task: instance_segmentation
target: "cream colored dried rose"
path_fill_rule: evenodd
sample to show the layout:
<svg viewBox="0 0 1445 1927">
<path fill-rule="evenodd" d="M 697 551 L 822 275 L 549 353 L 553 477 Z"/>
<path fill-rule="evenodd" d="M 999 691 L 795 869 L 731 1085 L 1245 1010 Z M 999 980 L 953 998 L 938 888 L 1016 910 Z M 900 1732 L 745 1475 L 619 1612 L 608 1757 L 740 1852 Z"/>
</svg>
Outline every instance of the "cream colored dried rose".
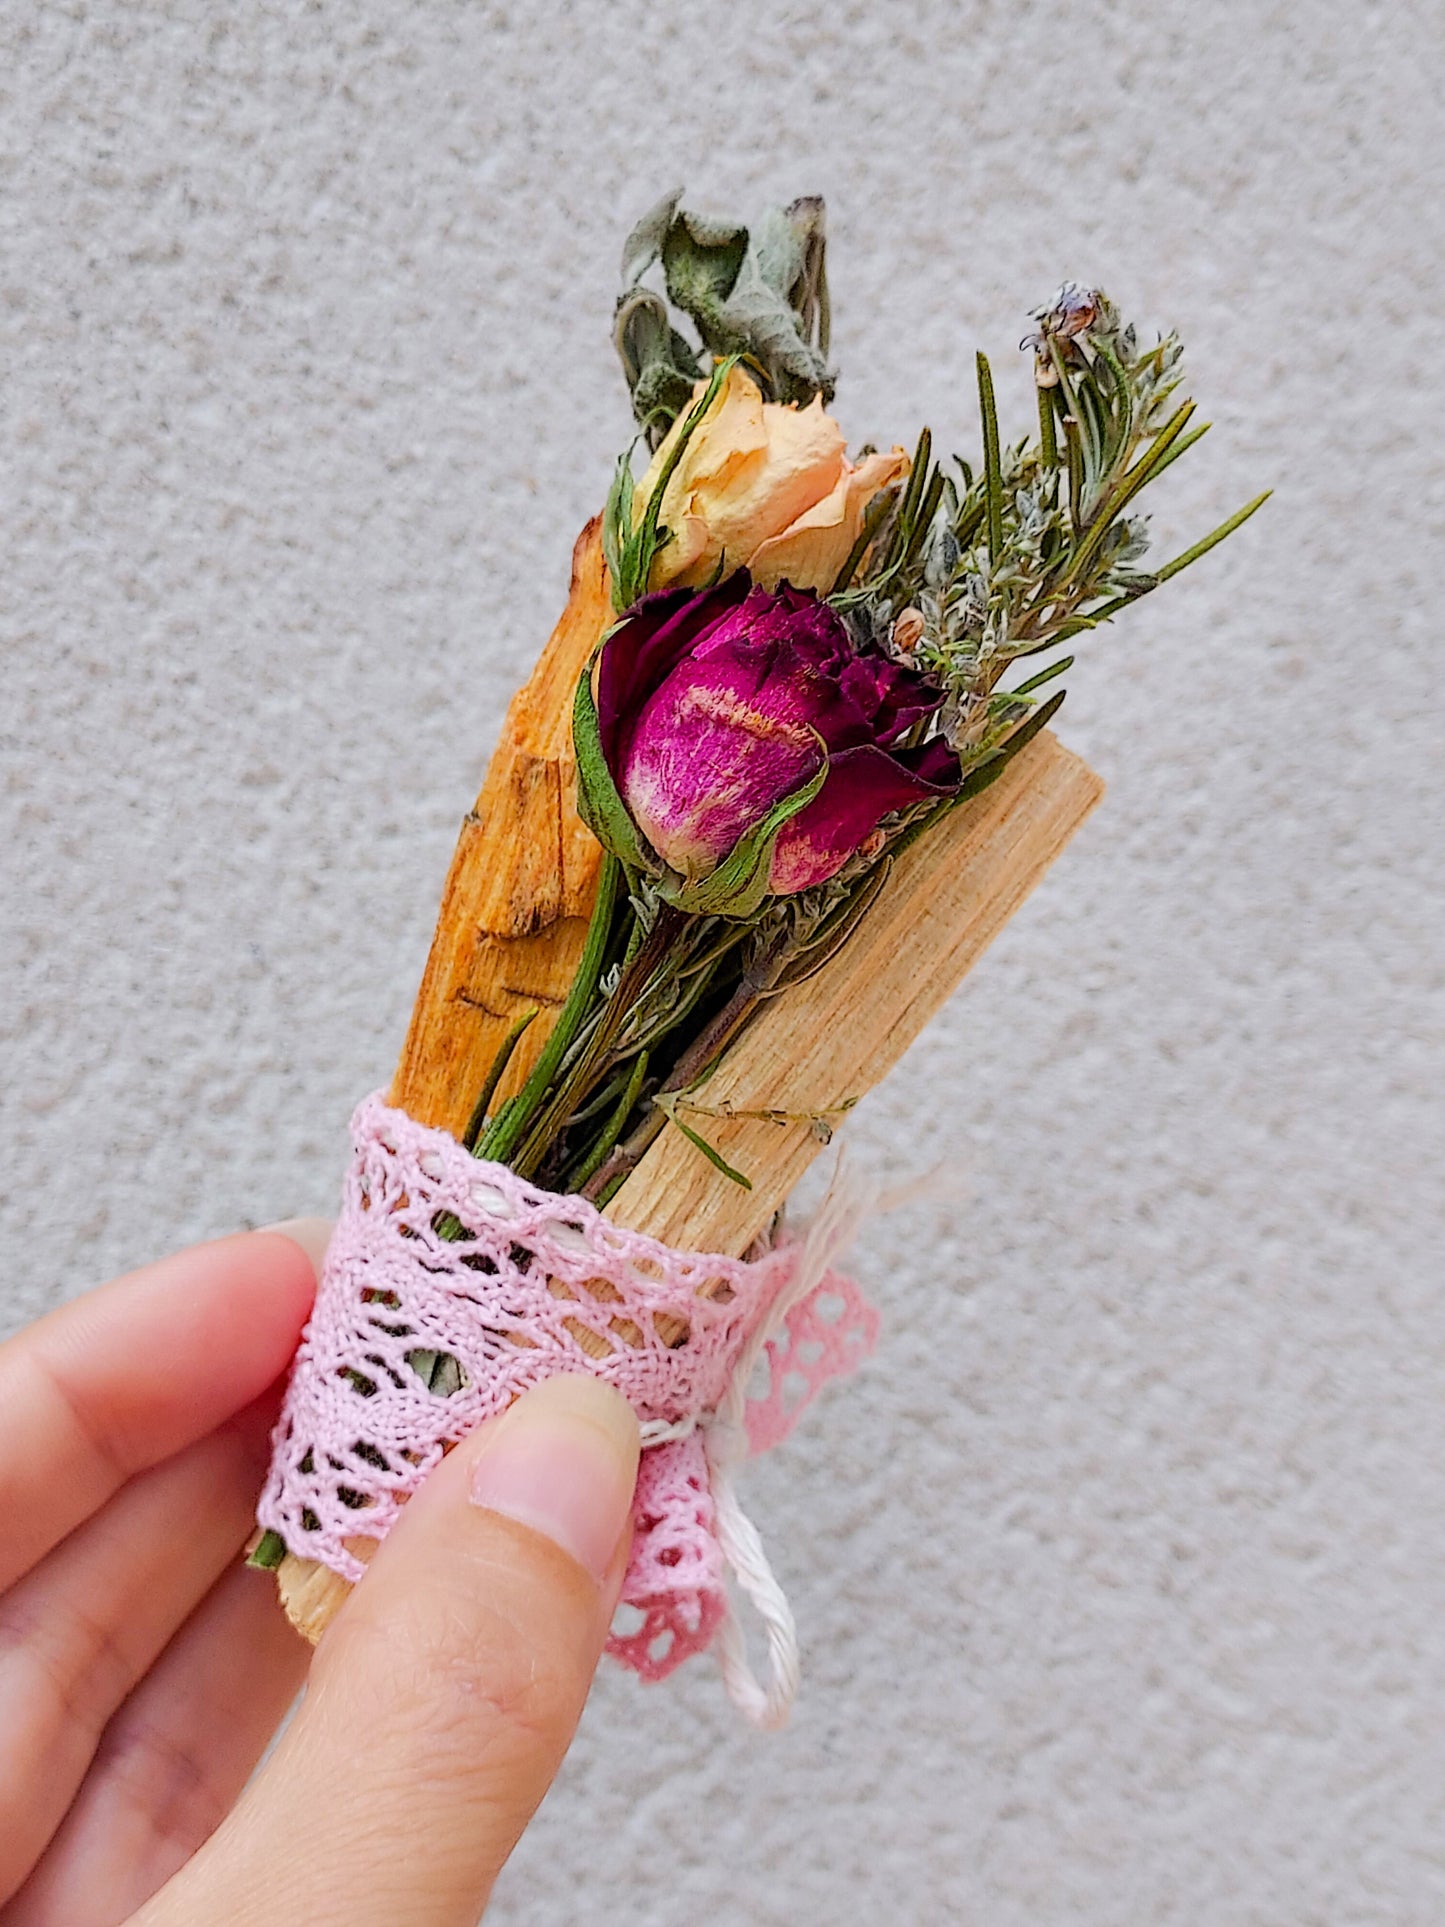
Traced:
<svg viewBox="0 0 1445 1927">
<path fill-rule="evenodd" d="M 739 366 L 734 366 L 689 442 L 663 494 L 660 521 L 674 536 L 656 555 L 648 586 L 702 586 L 716 575 L 720 561 L 726 573 L 746 565 L 757 582 L 772 589 L 782 582 L 827 593 L 859 535 L 866 507 L 879 491 L 908 474 L 909 457 L 902 448 L 871 454 L 855 465 L 847 459 L 842 431 L 817 398 L 805 408 L 765 402 L 755 381 Z M 634 515 L 639 520 L 681 430 L 681 417 L 655 454 L 634 496 Z"/>
</svg>

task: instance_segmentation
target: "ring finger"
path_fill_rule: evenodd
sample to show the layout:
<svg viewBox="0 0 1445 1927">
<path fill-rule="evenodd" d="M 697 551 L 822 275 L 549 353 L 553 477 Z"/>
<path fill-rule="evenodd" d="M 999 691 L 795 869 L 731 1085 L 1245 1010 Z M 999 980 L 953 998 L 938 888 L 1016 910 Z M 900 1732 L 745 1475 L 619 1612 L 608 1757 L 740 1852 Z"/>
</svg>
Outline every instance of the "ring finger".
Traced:
<svg viewBox="0 0 1445 1927">
<path fill-rule="evenodd" d="M 80 1786 L 107 1722 L 244 1542 L 262 1472 L 269 1400 L 134 1480 L 0 1598 L 0 1811 L 8 1818 L 0 1843 L 0 1902 L 15 1891 L 40 1855 Z"/>
</svg>

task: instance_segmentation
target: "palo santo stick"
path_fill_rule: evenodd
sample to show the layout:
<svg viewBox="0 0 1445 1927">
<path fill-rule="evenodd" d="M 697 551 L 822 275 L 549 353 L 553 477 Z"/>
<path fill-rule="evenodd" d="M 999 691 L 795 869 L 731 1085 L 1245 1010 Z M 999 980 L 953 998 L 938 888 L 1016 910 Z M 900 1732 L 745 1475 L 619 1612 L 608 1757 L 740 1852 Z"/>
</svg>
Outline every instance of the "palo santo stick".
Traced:
<svg viewBox="0 0 1445 1927">
<path fill-rule="evenodd" d="M 461 1135 L 497 1050 L 517 1018 L 534 1008 L 539 1013 L 521 1039 L 496 1095 L 499 1102 L 525 1082 L 570 986 L 582 951 L 602 858 L 599 845 L 577 816 L 571 730 L 572 694 L 584 665 L 614 617 L 596 517 L 575 543 L 569 601 L 531 676 L 511 702 L 475 807 L 465 819 L 446 883 L 433 942 L 390 1094 L 390 1102 L 424 1124 Z"/>
<path fill-rule="evenodd" d="M 572 694 L 587 659 L 614 617 L 598 518 L 591 520 L 574 545 L 569 600 L 528 681 L 513 697 L 474 808 L 463 823 L 446 882 L 433 939 L 388 1101 L 424 1124 L 461 1135 L 498 1047 L 520 1015 L 536 1009 L 494 1097 L 498 1103 L 523 1083 L 556 1019 L 580 960 L 601 862 L 600 846 L 578 818 L 571 734 Z M 287 1553 L 276 1570 L 279 1596 L 291 1622 L 314 1644 L 350 1589 L 346 1581 L 318 1563 Z M 377 1542 L 359 1537 L 347 1543 L 356 1558 L 369 1559 Z"/>
<path fill-rule="evenodd" d="M 1046 730 L 1014 758 L 994 785 L 903 851 L 873 905 L 835 958 L 812 978 L 766 1003 L 705 1084 L 677 1109 L 729 1162 L 751 1179 L 751 1191 L 720 1177 L 680 1131 L 665 1130 L 606 1208 L 610 1219 L 674 1245 L 737 1256 L 764 1230 L 822 1147 L 813 1118 L 832 1123 L 887 1074 L 1037 883 L 1103 794 L 1102 780 Z"/>
<path fill-rule="evenodd" d="M 766 1005 L 695 1096 L 691 1113 L 709 1140 L 753 1181 L 750 1192 L 719 1175 L 678 1130 L 664 1130 L 608 1206 L 612 1220 L 670 1243 L 737 1256 L 765 1229 L 821 1146 L 811 1118 L 832 1119 L 885 1076 L 1036 884 L 1101 797 L 1104 785 L 1082 761 L 1045 731 L 1012 761 L 999 781 L 906 849 L 856 932 L 817 975 Z M 554 723 L 588 654 L 610 619 L 595 530 L 578 540 L 570 604 L 530 682 L 513 703 L 477 808 L 463 829 L 391 1101 L 421 1121 L 460 1133 L 497 1044 L 524 1003 L 515 995 L 513 961 L 523 955 L 552 994 L 537 1031 L 566 992 L 578 951 L 565 926 L 586 919 L 598 858 L 592 844 L 589 884 L 582 884 L 588 834 L 574 816 L 569 749 Z M 293 1624 L 314 1642 L 350 1591 L 346 1581 L 315 1563 L 288 1555 L 277 1570 L 279 1593 Z M 515 863 L 548 889 L 548 921 L 508 937 L 496 905 L 509 902 L 512 927 L 526 924 L 526 900 L 496 873 Z M 528 819 L 534 831 L 546 823 L 550 857 L 524 856 L 503 797 L 541 793 L 546 809 Z M 357 1539 L 351 1548 L 364 1559 L 375 1543 Z M 469 1037 L 459 1045 L 451 1033 L 460 1023 Z"/>
</svg>

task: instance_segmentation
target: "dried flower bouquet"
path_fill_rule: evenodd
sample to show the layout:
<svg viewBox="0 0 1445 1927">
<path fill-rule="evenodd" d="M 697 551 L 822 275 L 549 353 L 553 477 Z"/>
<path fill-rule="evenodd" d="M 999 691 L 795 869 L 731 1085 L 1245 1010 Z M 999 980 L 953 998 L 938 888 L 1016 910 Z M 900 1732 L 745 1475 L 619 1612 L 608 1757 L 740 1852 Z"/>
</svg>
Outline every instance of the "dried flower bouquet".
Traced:
<svg viewBox="0 0 1445 1927">
<path fill-rule="evenodd" d="M 303 1421 L 294 1384 L 252 1562 L 276 1568 L 288 1613 L 315 1638 L 427 1463 L 515 1389 L 512 1373 L 592 1366 L 635 1392 L 660 1450 L 681 1452 L 743 1394 L 718 1390 L 777 1331 L 787 1288 L 768 1270 L 788 1192 L 849 1109 L 893 1064 L 1057 854 L 1100 795 L 1098 780 L 1047 731 L 1073 658 L 1066 648 L 1207 551 L 1255 512 L 1260 496 L 1184 554 L 1150 572 L 1136 498 L 1205 432 L 1180 394 L 1180 345 L 1172 335 L 1146 347 L 1101 293 L 1069 288 L 1034 317 L 1035 434 L 1003 444 L 988 361 L 977 356 L 982 460 L 939 463 L 926 430 L 915 446 L 850 456 L 832 416 L 822 201 L 803 199 L 748 228 L 692 215 L 672 195 L 637 225 L 625 248 L 615 333 L 648 462 L 622 456 L 603 514 L 578 539 L 568 608 L 507 720 L 477 804 L 464 823 L 402 1059 L 349 1198 L 357 1235 L 333 1260 L 351 1278 L 353 1350 L 301 1356 L 318 1419 Z M 678 1254 L 713 1253 L 681 1298 L 648 1300 L 648 1278 Z M 723 1461 L 707 1452 L 683 1468 L 704 1523 Z M 404 1267 L 443 1278 L 445 1313 L 418 1315 Z M 400 1115 L 433 1133 L 397 1178 Z M 750 1253 L 770 1281 L 752 1310 L 736 1260 Z M 340 1503 L 345 1540 L 323 1529 L 321 1494 Z M 466 1184 L 461 1149 L 487 1182 Z"/>
</svg>

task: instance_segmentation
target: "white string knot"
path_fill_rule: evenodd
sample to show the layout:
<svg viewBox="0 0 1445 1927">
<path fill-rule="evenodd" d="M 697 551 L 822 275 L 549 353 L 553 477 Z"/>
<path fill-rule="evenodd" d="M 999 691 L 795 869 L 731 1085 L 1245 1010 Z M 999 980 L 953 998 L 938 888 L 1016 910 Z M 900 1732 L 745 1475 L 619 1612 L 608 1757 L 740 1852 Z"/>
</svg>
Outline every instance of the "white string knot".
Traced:
<svg viewBox="0 0 1445 1927">
<path fill-rule="evenodd" d="M 700 1421 L 695 1415 L 690 1414 L 671 1422 L 659 1419 L 641 1421 L 639 1427 L 640 1443 L 643 1450 L 669 1443 L 676 1442 L 689 1438 L 697 1431 Z"/>
</svg>

